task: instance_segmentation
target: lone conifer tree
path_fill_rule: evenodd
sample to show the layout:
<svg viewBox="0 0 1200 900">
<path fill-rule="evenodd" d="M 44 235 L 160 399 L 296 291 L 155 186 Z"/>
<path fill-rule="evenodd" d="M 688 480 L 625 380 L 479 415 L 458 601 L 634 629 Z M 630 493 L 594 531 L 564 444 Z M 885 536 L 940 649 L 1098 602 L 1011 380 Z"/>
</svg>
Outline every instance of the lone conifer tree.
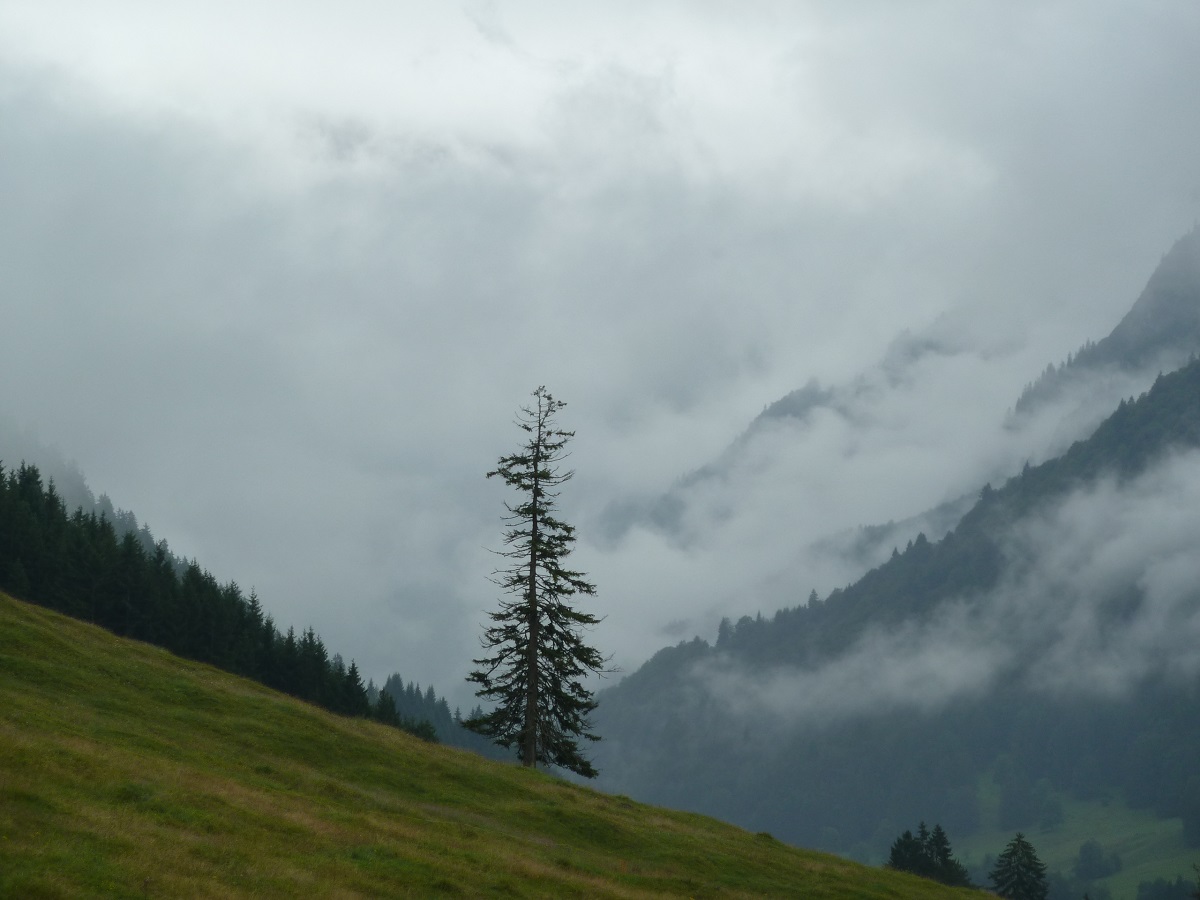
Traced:
<svg viewBox="0 0 1200 900">
<path fill-rule="evenodd" d="M 522 495 L 517 504 L 506 503 L 504 550 L 497 552 L 511 563 L 493 574 L 493 581 L 513 598 L 502 600 L 481 640 L 486 656 L 473 662 L 478 667 L 467 679 L 480 685 L 476 695 L 497 704 L 493 711 L 471 716 L 463 725 L 506 747 L 516 747 L 523 765 L 534 768 L 539 763 L 562 767 L 589 778 L 599 774 L 579 750 L 578 736 L 595 742 L 587 716 L 597 705 L 582 679 L 603 670 L 605 659 L 579 636 L 583 628 L 598 623 L 599 619 L 570 605 L 576 595 L 594 595 L 595 589 L 581 573 L 564 568 L 575 538 L 573 527 L 555 516 L 556 488 L 574 475 L 558 468 L 573 432 L 559 429 L 554 417 L 566 404 L 556 400 L 541 386 L 533 392 L 534 404 L 522 408 L 515 424 L 528 436 L 518 453 L 502 457 L 487 477 L 498 476 Z"/>
<path fill-rule="evenodd" d="M 1046 900 L 1048 889 L 1045 873 L 1045 866 L 1038 857 L 1035 850 L 1022 833 L 1018 832 L 1000 855 L 989 875 L 997 894 L 1006 900 Z"/>
</svg>

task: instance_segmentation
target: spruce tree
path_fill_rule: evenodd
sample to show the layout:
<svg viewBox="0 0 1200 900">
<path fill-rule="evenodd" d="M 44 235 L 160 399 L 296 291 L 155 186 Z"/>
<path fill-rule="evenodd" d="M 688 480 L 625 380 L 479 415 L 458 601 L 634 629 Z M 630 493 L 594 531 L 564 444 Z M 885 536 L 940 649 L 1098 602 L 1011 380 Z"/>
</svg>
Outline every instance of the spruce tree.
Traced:
<svg viewBox="0 0 1200 900">
<path fill-rule="evenodd" d="M 966 869 L 954 856 L 948 836 L 940 824 L 936 824 L 931 833 L 923 820 L 916 836 L 907 830 L 892 844 L 887 865 L 891 868 L 912 873 L 952 886 L 970 886 L 970 880 Z"/>
<path fill-rule="evenodd" d="M 1048 889 L 1044 866 L 1031 845 L 1019 831 L 1000 855 L 989 876 L 998 895 L 1006 900 L 1046 900 Z"/>
<path fill-rule="evenodd" d="M 926 864 L 925 849 L 919 839 L 913 835 L 911 831 L 907 830 L 895 840 L 891 847 L 887 866 L 894 869 L 924 876 L 926 875 Z"/>
<path fill-rule="evenodd" d="M 954 856 L 948 836 L 940 824 L 936 824 L 927 844 L 927 853 L 931 861 L 934 879 L 944 884 L 955 886 L 970 886 L 970 879 L 967 870 Z"/>
<path fill-rule="evenodd" d="M 467 678 L 480 686 L 476 695 L 497 705 L 491 712 L 473 714 L 463 725 L 507 748 L 515 747 L 523 765 L 534 768 L 540 763 L 561 767 L 591 778 L 598 773 L 581 753 L 577 738 L 596 741 L 587 716 L 597 705 L 582 679 L 602 671 L 606 660 L 580 636 L 583 629 L 599 622 L 598 618 L 571 605 L 577 597 L 594 595 L 596 589 L 581 574 L 564 566 L 575 539 L 574 527 L 556 516 L 557 488 L 574 475 L 559 468 L 574 432 L 559 429 L 554 417 L 565 405 L 539 386 L 533 393 L 533 404 L 521 408 L 516 423 L 526 436 L 520 451 L 503 457 L 487 477 L 498 477 L 521 494 L 517 503 L 506 503 L 503 557 L 509 564 L 495 572 L 492 579 L 511 599 L 502 600 L 480 642 L 488 655 L 473 661 L 478 668 Z"/>
</svg>

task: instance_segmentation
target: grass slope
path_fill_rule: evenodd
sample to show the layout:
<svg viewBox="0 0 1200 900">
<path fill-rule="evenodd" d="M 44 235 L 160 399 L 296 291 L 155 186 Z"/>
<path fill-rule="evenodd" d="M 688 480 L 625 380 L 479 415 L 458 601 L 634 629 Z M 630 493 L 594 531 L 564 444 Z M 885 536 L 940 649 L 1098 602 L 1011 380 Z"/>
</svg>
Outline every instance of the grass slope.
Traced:
<svg viewBox="0 0 1200 900">
<path fill-rule="evenodd" d="M 468 896 L 542 897 L 781 896 L 819 898 L 953 898 L 979 895 L 804 850 L 700 816 L 656 809 L 453 749 L 426 744 L 374 723 L 337 717 L 257 685 L 0 594 L 0 897 Z"/>
<path fill-rule="evenodd" d="M 1136 898 L 1138 883 L 1162 878 L 1169 880 L 1182 876 L 1187 882 L 1196 877 L 1192 865 L 1200 861 L 1200 853 L 1185 846 L 1180 819 L 1161 819 L 1146 811 L 1132 810 L 1118 799 L 1082 802 L 1068 799 L 1063 801 L 1064 821 L 1051 830 L 1028 829 L 1025 833 L 1049 871 L 1071 874 L 1081 845 L 1087 840 L 1097 840 L 1107 853 L 1117 852 L 1123 862 L 1121 872 L 1095 882 L 1096 886 L 1108 888 L 1114 898 Z M 985 829 L 955 843 L 959 858 L 970 867 L 979 864 L 987 857 L 996 857 L 1012 837 L 1012 831 L 995 828 L 994 802 L 985 806 Z"/>
</svg>

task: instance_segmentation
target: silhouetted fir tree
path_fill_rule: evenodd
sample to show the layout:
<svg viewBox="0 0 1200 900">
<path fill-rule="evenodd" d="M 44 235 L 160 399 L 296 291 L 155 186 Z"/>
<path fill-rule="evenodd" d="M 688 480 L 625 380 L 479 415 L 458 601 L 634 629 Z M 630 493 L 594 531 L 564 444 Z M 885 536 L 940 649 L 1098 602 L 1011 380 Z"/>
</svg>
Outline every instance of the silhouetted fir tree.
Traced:
<svg viewBox="0 0 1200 900">
<path fill-rule="evenodd" d="M 401 723 L 400 717 L 395 705 L 395 701 L 391 694 L 385 689 L 381 689 L 373 706 L 373 718 L 383 723 L 399 727 Z"/>
<path fill-rule="evenodd" d="M 298 692 L 300 663 L 298 643 L 296 639 L 294 627 L 289 627 L 288 631 L 279 646 L 275 686 L 280 690 L 293 695 Z"/>
<path fill-rule="evenodd" d="M 922 850 L 922 854 L 928 857 L 930 848 L 930 833 L 925 822 L 921 821 L 918 828 L 917 839 Z"/>
<path fill-rule="evenodd" d="M 1018 832 L 997 859 L 989 877 L 998 895 L 1006 900 L 1046 900 L 1047 894 L 1046 868 L 1037 855 L 1035 850 L 1022 833 Z"/>
<path fill-rule="evenodd" d="M 558 427 L 554 417 L 565 405 L 540 386 L 533 392 L 534 404 L 521 409 L 516 425 L 528 436 L 518 452 L 502 457 L 486 477 L 498 476 L 521 495 L 517 504 L 506 503 L 505 550 L 499 552 L 511 565 L 495 573 L 494 582 L 514 599 L 502 601 L 481 641 L 487 655 L 477 660 L 468 680 L 480 686 L 476 695 L 497 705 L 491 712 L 466 720 L 465 726 L 508 748 L 516 748 L 523 766 L 534 767 L 539 763 L 561 767 L 590 778 L 599 773 L 581 752 L 577 738 L 596 741 L 588 716 L 597 705 L 582 679 L 602 671 L 606 660 L 583 640 L 580 632 L 600 619 L 571 605 L 575 597 L 595 595 L 594 586 L 564 564 L 575 540 L 574 527 L 556 516 L 557 487 L 570 479 L 574 473 L 557 468 L 566 455 L 566 445 L 574 433 Z"/>
<path fill-rule="evenodd" d="M 328 707 L 337 712 L 345 713 L 348 702 L 348 696 L 346 680 L 347 676 L 346 666 L 340 654 L 334 654 L 329 663 L 328 670 L 322 690 Z"/>
<path fill-rule="evenodd" d="M 352 660 L 346 672 L 344 693 L 345 701 L 345 707 L 344 712 L 351 715 L 360 716 L 369 716 L 371 709 L 363 683 L 355 662 Z"/>
<path fill-rule="evenodd" d="M 892 844 L 887 867 L 916 874 L 952 886 L 970 886 L 970 879 L 966 869 L 953 855 L 948 836 L 940 824 L 936 824 L 932 833 L 928 829 L 924 821 L 919 824 L 918 834 L 914 836 L 911 831 L 906 831 Z"/>
<path fill-rule="evenodd" d="M 954 857 L 948 836 L 940 824 L 936 824 L 927 844 L 927 853 L 931 861 L 933 869 L 932 877 L 942 883 L 953 886 L 967 886 L 971 883 L 966 868 Z"/>
<path fill-rule="evenodd" d="M 921 842 L 910 830 L 906 830 L 894 841 L 891 847 L 887 866 L 897 870 L 925 876 L 927 867 L 926 862 L 925 849 Z"/>
</svg>

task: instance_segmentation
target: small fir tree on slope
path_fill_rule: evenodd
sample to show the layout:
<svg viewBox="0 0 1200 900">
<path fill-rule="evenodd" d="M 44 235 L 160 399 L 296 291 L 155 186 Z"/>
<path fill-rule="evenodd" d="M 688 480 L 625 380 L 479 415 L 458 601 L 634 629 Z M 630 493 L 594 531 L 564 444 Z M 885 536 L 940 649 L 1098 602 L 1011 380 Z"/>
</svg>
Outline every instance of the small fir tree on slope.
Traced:
<svg viewBox="0 0 1200 900">
<path fill-rule="evenodd" d="M 1000 855 L 989 876 L 997 894 L 1007 900 L 1046 900 L 1048 890 L 1045 865 L 1040 861 L 1035 850 L 1019 831 Z"/>
</svg>

